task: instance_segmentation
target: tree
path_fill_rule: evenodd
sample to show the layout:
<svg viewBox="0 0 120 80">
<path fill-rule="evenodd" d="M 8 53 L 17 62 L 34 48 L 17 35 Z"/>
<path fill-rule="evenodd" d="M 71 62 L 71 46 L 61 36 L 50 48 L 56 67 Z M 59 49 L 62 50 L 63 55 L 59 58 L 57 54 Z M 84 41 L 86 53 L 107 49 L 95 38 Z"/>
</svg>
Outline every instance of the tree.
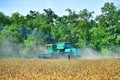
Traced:
<svg viewBox="0 0 120 80">
<path fill-rule="evenodd" d="M 1 12 L 0 13 L 0 26 L 2 30 L 2 26 L 3 27 L 7 25 L 10 25 L 11 24 L 10 19 L 9 17 L 5 15 Z"/>
<path fill-rule="evenodd" d="M 57 17 L 57 16 L 50 8 L 48 9 L 44 9 L 45 14 L 45 18 L 44 18 L 47 22 L 47 24 L 53 23 L 54 21 Z"/>
<path fill-rule="evenodd" d="M 14 12 L 10 18 L 10 19 L 12 23 L 12 24 L 16 24 L 22 26 L 24 26 L 25 22 L 25 17 L 21 15 L 17 12 L 15 14 Z"/>
<path fill-rule="evenodd" d="M 93 23 L 94 21 L 91 19 L 92 17 L 93 12 L 89 12 L 87 9 L 83 9 L 83 10 L 79 12 L 78 17 L 79 15 L 78 19 L 79 23 L 74 27 L 75 29 L 73 30 L 76 30 L 72 33 L 77 35 L 76 36 L 78 37 L 78 43 L 76 45 L 80 47 L 87 46 L 89 46 L 90 42 L 90 29 L 94 26 Z M 78 34 L 76 34 L 76 33 L 77 33 Z"/>
<path fill-rule="evenodd" d="M 116 8 L 113 3 L 107 3 L 109 2 L 105 3 L 103 7 L 101 8 L 102 14 L 101 15 L 96 17 L 96 20 L 100 22 L 98 23 L 105 27 L 108 27 L 116 24 L 117 22 L 116 17 L 118 16 L 114 13 L 116 13 Z"/>
<path fill-rule="evenodd" d="M 112 50 L 113 52 L 113 50 L 116 51 L 119 49 L 118 48 L 118 47 L 116 49 L 116 50 L 115 49 L 115 47 L 118 46 L 118 43 L 115 41 L 119 41 L 119 34 L 120 34 L 118 30 L 120 30 L 119 25 L 120 27 L 119 19 L 120 21 L 120 18 L 119 13 L 120 15 L 119 10 L 117 10 L 113 3 L 108 3 L 108 2 L 104 4 L 104 6 L 100 9 L 102 10 L 102 14 L 96 17 L 96 20 L 99 22 L 96 24 L 100 25 L 97 27 L 101 26 L 100 29 L 102 26 L 102 30 L 100 31 L 101 33 L 104 28 L 105 33 L 105 37 L 101 38 L 103 37 L 97 39 L 100 40 L 102 38 L 102 40 L 106 42 L 105 44 L 104 42 L 104 45 L 100 46 L 99 44 L 99 48 L 102 49 L 103 46 L 104 46 L 105 49 L 105 46 L 108 50 Z M 100 43 L 102 44 L 103 42 Z"/>
</svg>

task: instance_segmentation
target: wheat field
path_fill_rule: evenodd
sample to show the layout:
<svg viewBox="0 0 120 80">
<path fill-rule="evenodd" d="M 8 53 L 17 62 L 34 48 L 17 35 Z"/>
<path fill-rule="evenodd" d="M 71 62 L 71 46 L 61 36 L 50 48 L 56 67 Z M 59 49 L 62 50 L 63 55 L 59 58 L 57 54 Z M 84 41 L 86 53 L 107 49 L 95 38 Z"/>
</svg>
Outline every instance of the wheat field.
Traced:
<svg viewBox="0 0 120 80">
<path fill-rule="evenodd" d="M 100 59 L 96 60 L 82 59 L 72 59 L 69 61 L 66 59 L 45 59 L 47 60 L 41 59 L 0 59 L 0 80 L 120 80 L 120 59 Z"/>
</svg>

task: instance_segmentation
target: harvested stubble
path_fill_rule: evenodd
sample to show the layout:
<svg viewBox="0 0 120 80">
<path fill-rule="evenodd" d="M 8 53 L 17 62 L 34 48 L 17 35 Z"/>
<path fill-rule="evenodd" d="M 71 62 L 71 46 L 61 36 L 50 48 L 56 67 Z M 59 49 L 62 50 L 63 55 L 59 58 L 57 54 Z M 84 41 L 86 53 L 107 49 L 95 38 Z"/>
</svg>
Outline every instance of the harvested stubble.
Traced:
<svg viewBox="0 0 120 80">
<path fill-rule="evenodd" d="M 120 59 L 105 59 L 93 60 L 77 59 L 73 59 L 70 61 L 69 61 L 66 59 L 60 59 L 52 60 L 54 59 L 49 60 L 35 59 L 0 59 L 0 80 L 120 80 Z"/>
</svg>

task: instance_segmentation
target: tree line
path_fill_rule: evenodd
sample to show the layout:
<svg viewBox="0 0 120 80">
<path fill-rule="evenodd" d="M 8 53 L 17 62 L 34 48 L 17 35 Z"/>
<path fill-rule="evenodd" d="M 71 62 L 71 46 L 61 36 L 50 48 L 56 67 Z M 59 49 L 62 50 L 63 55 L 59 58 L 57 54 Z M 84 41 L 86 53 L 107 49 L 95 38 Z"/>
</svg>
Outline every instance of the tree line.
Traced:
<svg viewBox="0 0 120 80">
<path fill-rule="evenodd" d="M 28 14 L 24 16 L 20 14 L 17 12 L 14 13 L 10 16 L 5 15 L 4 13 L 0 12 L 0 45 L 4 43 L 2 42 L 5 42 L 5 44 L 10 44 L 4 41 L 11 41 L 9 42 L 20 44 L 18 43 L 23 43 L 24 47 L 35 47 L 32 45 L 43 45 L 49 43 L 53 43 L 63 41 L 72 43 L 74 46 L 75 47 L 81 48 L 84 47 L 90 47 L 98 51 L 103 52 L 109 50 L 113 51 L 118 52 L 120 51 L 120 11 L 113 3 L 108 2 L 104 4 L 104 5 L 101 9 L 101 11 L 102 13 L 94 18 L 93 17 L 94 11 L 89 11 L 86 9 L 80 10 L 77 14 L 77 12 L 70 9 L 69 8 L 64 11 L 66 11 L 70 14 L 61 16 L 55 14 L 55 12 L 50 9 L 44 9 L 44 13 L 40 13 L 37 11 L 33 11 L 31 10 Z"/>
</svg>

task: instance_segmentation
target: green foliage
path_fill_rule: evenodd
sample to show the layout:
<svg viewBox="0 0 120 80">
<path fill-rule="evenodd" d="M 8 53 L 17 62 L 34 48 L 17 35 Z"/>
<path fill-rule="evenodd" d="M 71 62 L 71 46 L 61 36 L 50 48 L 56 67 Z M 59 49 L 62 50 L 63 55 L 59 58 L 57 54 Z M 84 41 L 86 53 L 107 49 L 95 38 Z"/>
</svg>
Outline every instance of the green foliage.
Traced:
<svg viewBox="0 0 120 80">
<path fill-rule="evenodd" d="M 5 15 L 1 12 L 0 13 L 0 28 L 5 27 L 3 26 L 10 25 L 11 24 L 10 19 L 9 17 Z"/>
<path fill-rule="evenodd" d="M 37 46 L 35 45 L 43 44 L 42 33 L 41 35 L 40 29 L 39 31 L 36 27 L 32 32 L 32 34 L 30 34 L 26 37 L 28 38 L 24 40 L 24 42 L 25 46 L 30 47 Z"/>
<path fill-rule="evenodd" d="M 106 36 L 106 32 L 104 28 L 105 27 L 98 26 L 100 27 L 95 27 L 90 30 L 91 36 L 90 34 L 91 38 L 90 45 L 91 46 L 97 50 L 98 50 L 102 49 L 100 48 L 106 45 L 107 43 Z"/>
</svg>

